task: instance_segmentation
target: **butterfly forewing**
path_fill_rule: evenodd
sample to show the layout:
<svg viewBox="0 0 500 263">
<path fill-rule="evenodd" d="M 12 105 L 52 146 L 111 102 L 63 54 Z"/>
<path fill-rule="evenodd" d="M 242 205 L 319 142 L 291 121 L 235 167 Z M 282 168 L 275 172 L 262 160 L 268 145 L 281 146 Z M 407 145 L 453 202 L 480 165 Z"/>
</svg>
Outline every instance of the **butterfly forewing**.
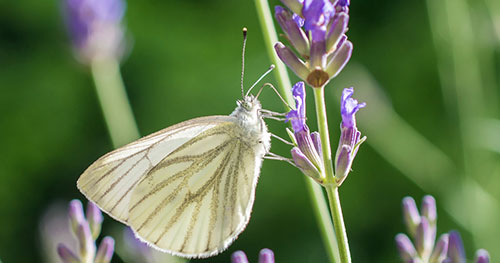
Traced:
<svg viewBox="0 0 500 263">
<path fill-rule="evenodd" d="M 158 248 L 176 254 L 189 257 L 205 257 L 219 252 L 229 245 L 244 228 L 249 220 L 261 159 L 250 146 L 240 138 L 241 128 L 235 120 L 206 130 L 173 151 L 145 175 L 135 188 L 131 198 L 128 223 L 141 238 Z"/>
<path fill-rule="evenodd" d="M 105 155 L 93 163 L 80 177 L 77 183 L 78 188 L 87 198 L 95 203 L 104 211 L 114 218 L 122 222 L 127 224 L 130 199 L 132 191 L 139 181 L 155 166 L 163 159 L 182 145 L 199 134 L 222 123 L 232 123 L 233 118 L 226 116 L 212 116 L 199 118 L 184 122 L 170 127 L 150 135 L 120 148 Z"/>
</svg>

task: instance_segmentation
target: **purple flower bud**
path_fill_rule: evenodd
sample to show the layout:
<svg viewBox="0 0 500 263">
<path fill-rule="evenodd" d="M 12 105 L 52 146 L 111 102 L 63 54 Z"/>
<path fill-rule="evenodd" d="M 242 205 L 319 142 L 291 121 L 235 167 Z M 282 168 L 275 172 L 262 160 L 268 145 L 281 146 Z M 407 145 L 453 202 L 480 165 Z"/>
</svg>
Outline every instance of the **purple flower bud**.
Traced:
<svg viewBox="0 0 500 263">
<path fill-rule="evenodd" d="M 87 207 L 87 219 L 92 235 L 93 239 L 96 240 L 99 235 L 101 230 L 101 226 L 103 219 L 102 213 L 97 205 L 92 202 L 89 201 Z"/>
<path fill-rule="evenodd" d="M 449 238 L 448 234 L 443 234 L 441 236 L 436 244 L 434 249 L 429 259 L 429 263 L 441 263 L 446 257 L 448 249 Z"/>
<path fill-rule="evenodd" d="M 68 25 L 74 46 L 83 62 L 89 63 L 93 59 L 105 57 L 113 57 L 117 58 L 121 55 L 123 38 L 123 29 L 121 23 L 125 9 L 125 3 L 121 0 L 65 0 L 65 11 L 66 21 Z"/>
<path fill-rule="evenodd" d="M 408 196 L 408 197 L 403 198 L 402 204 L 403 206 L 403 216 L 408 232 L 409 233 L 411 237 L 415 237 L 417 229 L 417 227 L 420 223 L 420 216 L 414 199 L 413 198 Z"/>
<path fill-rule="evenodd" d="M 322 149 L 321 140 L 319 132 L 312 132 L 311 134 L 311 138 L 313 142 L 315 148 L 318 153 L 319 156 L 322 156 Z"/>
<path fill-rule="evenodd" d="M 293 52 L 292 50 L 285 46 L 280 42 L 277 42 L 274 47 L 277 54 L 280 59 L 291 69 L 295 72 L 295 74 L 304 80 L 307 80 L 307 78 L 309 74 L 309 70 L 303 61 L 298 58 Z"/>
<path fill-rule="evenodd" d="M 343 90 L 343 94 L 341 100 L 341 112 L 342 118 L 341 129 L 341 133 L 335 159 L 336 183 L 340 186 L 350 172 L 353 161 L 361 144 L 366 140 L 366 137 L 361 138 L 361 133 L 357 130 L 355 118 L 355 113 L 366 105 L 365 103 L 358 104 L 357 100 L 351 98 L 354 91 L 353 88 L 348 88 Z"/>
<path fill-rule="evenodd" d="M 304 174 L 310 177 L 316 181 L 321 184 L 323 183 L 323 179 L 321 178 L 321 174 L 318 170 L 313 164 L 301 151 L 298 147 L 294 147 L 293 149 L 292 147 L 291 153 L 294 163 L 302 172 Z"/>
<path fill-rule="evenodd" d="M 79 243 L 80 249 L 80 256 L 82 261 L 84 262 L 88 262 L 92 260 L 95 254 L 95 250 L 96 250 L 94 241 L 91 234 L 90 228 L 87 222 L 85 221 L 78 226 L 76 234 Z"/>
<path fill-rule="evenodd" d="M 265 248 L 261 250 L 259 254 L 259 263 L 275 263 L 274 254 L 272 250 Z"/>
<path fill-rule="evenodd" d="M 302 14 L 303 0 L 281 0 L 282 3 L 294 13 L 298 14 L 299 16 Z"/>
<path fill-rule="evenodd" d="M 422 211 L 422 216 L 426 217 L 428 221 L 431 226 L 435 226 L 437 218 L 436 203 L 435 199 L 431 195 L 427 195 L 423 197 L 422 202 L 421 213 Z"/>
<path fill-rule="evenodd" d="M 59 256 L 63 263 L 79 263 L 80 261 L 78 257 L 66 246 L 63 244 L 59 244 L 57 247 L 57 251 Z"/>
<path fill-rule="evenodd" d="M 240 250 L 235 252 L 234 252 L 231 257 L 231 263 L 249 263 L 249 262 L 244 252 Z"/>
<path fill-rule="evenodd" d="M 432 252 L 434 246 L 435 238 L 435 232 L 431 228 L 428 221 L 425 217 L 421 217 L 421 221 L 417 228 L 417 230 L 415 238 L 415 242 L 416 248 L 421 259 L 426 263 Z"/>
<path fill-rule="evenodd" d="M 408 263 L 412 263 L 416 262 L 414 260 L 418 258 L 417 253 L 412 243 L 408 237 L 404 234 L 401 233 L 396 235 L 395 239 L 398 250 L 399 250 L 400 256 L 404 262 Z"/>
<path fill-rule="evenodd" d="M 332 78 L 338 75 L 342 70 L 350 59 L 352 53 L 353 47 L 352 43 L 349 41 L 344 41 L 338 50 L 335 51 L 329 61 L 326 67 L 326 71 L 328 75 Z"/>
<path fill-rule="evenodd" d="M 306 35 L 304 31 L 300 28 L 303 23 L 303 19 L 299 16 L 295 14 L 293 15 L 288 11 L 280 6 L 275 6 L 275 14 L 276 18 L 284 32 L 288 38 L 293 47 L 302 55 L 307 55 L 309 51 L 309 42 Z"/>
<path fill-rule="evenodd" d="M 71 201 L 70 200 L 69 211 L 70 212 L 68 212 L 71 225 L 72 231 L 76 234 L 78 230 L 78 226 L 83 222 L 85 221 L 83 206 L 80 200 L 75 199 Z"/>
<path fill-rule="evenodd" d="M 108 263 L 111 261 L 114 251 L 114 247 L 115 243 L 113 238 L 112 238 L 108 236 L 102 240 L 97 252 L 94 263 Z"/>
<path fill-rule="evenodd" d="M 349 18 L 348 14 L 342 13 L 338 15 L 338 16 L 333 22 L 327 34 L 326 50 L 329 51 L 333 48 L 337 48 L 337 45 L 347 29 L 347 25 Z M 334 51 L 336 50 L 331 50 Z"/>
<path fill-rule="evenodd" d="M 490 261 L 490 257 L 488 252 L 484 249 L 479 249 L 476 253 L 475 258 L 475 262 L 478 263 L 489 263 Z"/>
<path fill-rule="evenodd" d="M 448 263 L 465 263 L 466 261 L 466 257 L 465 252 L 460 234 L 456 231 L 450 231 L 449 234 L 449 238 L 448 253 L 446 261 Z"/>
</svg>

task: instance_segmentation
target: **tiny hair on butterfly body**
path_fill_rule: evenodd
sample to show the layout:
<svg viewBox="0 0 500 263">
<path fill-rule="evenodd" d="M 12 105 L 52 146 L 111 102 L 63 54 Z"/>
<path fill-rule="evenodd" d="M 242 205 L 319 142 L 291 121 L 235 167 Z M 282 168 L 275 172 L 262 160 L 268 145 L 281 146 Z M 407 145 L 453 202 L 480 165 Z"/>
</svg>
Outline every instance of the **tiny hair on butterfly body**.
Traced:
<svg viewBox="0 0 500 263">
<path fill-rule="evenodd" d="M 271 136 L 263 119 L 260 102 L 255 96 L 243 93 L 243 73 L 242 75 L 242 99 L 237 101 L 237 108 L 228 116 L 211 116 L 196 118 L 174 125 L 142 138 L 102 156 L 83 172 L 77 183 L 78 188 L 85 196 L 113 218 L 131 227 L 137 237 L 156 249 L 176 255 L 189 258 L 201 258 L 213 256 L 225 250 L 245 228 L 249 221 L 261 166 L 264 156 L 269 153 Z M 249 90 L 274 68 L 273 65 Z M 244 29 L 245 38 L 243 47 L 246 42 L 246 29 Z"/>
</svg>

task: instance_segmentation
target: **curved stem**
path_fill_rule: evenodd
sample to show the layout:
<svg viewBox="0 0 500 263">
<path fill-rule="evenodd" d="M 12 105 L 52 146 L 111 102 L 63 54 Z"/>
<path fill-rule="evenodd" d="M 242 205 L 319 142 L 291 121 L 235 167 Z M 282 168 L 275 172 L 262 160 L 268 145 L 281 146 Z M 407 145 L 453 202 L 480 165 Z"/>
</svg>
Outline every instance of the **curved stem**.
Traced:
<svg viewBox="0 0 500 263">
<path fill-rule="evenodd" d="M 273 18 L 269 8 L 268 0 L 255 0 L 256 7 L 264 36 L 267 52 L 272 61 L 276 66 L 275 75 L 279 83 L 278 87 L 289 105 L 294 105 L 294 101 L 291 92 L 291 86 L 289 77 L 285 66 L 278 58 L 274 50 L 274 45 L 278 40 L 276 31 L 273 22 Z M 322 236 L 323 242 L 330 260 L 330 262 L 340 262 L 340 257 L 331 219 L 328 214 L 327 202 L 320 186 L 309 178 L 304 176 L 306 184 L 317 222 L 319 228 Z"/>
<path fill-rule="evenodd" d="M 328 196 L 331 213 L 336 235 L 341 261 L 343 263 L 350 263 L 351 259 L 345 226 L 342 213 L 338 191 L 338 187 L 335 183 L 335 178 L 332 159 L 326 110 L 324 95 L 324 87 L 313 88 L 314 92 L 316 111 L 317 116 L 318 128 L 320 135 L 322 148 L 323 160 L 325 167 L 325 188 Z"/>
<path fill-rule="evenodd" d="M 113 146 L 116 148 L 134 140 L 140 137 L 132 111 L 128 100 L 123 82 L 120 74 L 118 61 L 111 59 L 105 60 L 94 60 L 91 65 L 92 76 L 93 76 L 98 97 Z"/>
</svg>

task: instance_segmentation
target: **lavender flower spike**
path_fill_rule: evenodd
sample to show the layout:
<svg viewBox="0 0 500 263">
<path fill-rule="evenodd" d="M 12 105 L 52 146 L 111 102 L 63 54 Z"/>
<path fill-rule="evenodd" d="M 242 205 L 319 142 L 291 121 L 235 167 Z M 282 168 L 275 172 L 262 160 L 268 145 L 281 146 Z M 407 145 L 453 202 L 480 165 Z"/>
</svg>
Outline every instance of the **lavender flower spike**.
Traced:
<svg viewBox="0 0 500 263">
<path fill-rule="evenodd" d="M 71 225 L 71 229 L 77 239 L 79 247 L 78 253 L 77 255 L 73 252 L 63 243 L 58 244 L 57 251 L 61 260 L 65 263 L 76 262 L 80 263 L 83 262 L 109 263 L 113 254 L 114 248 L 114 240 L 110 237 L 105 237 L 101 243 L 96 256 L 96 246 L 95 241 L 99 235 L 103 218 L 99 209 L 94 203 L 89 203 L 87 211 L 87 219 L 85 219 L 82 205 L 80 201 L 75 199 L 70 202 L 69 213 L 69 218 Z"/>
<path fill-rule="evenodd" d="M 345 88 L 343 92 L 341 100 L 341 113 L 342 117 L 341 130 L 341 134 L 338 148 L 336 153 L 335 162 L 335 171 L 336 183 L 339 187 L 350 172 L 353 161 L 361 144 L 366 140 L 366 137 L 361 138 L 361 133 L 357 130 L 355 116 L 356 112 L 360 109 L 365 107 L 366 103 L 360 103 L 351 97 L 354 91 L 353 88 Z"/>
<path fill-rule="evenodd" d="M 74 48 L 80 60 L 84 63 L 91 63 L 94 59 L 110 58 L 119 59 L 123 51 L 123 41 L 124 35 L 122 21 L 125 9 L 125 3 L 121 0 L 64 0 L 64 7 L 66 21 L 70 32 Z"/>
<path fill-rule="evenodd" d="M 295 164 L 304 174 L 312 178 L 319 183 L 322 184 L 324 180 L 322 172 L 324 166 L 320 154 L 321 143 L 318 136 L 315 134 L 313 139 L 306 124 L 305 99 L 305 86 L 304 82 L 298 82 L 292 87 L 292 92 L 296 102 L 296 110 L 291 110 L 286 116 L 286 122 L 290 121 L 294 132 L 291 136 L 296 145 L 291 151 L 292 156 Z"/>
</svg>

